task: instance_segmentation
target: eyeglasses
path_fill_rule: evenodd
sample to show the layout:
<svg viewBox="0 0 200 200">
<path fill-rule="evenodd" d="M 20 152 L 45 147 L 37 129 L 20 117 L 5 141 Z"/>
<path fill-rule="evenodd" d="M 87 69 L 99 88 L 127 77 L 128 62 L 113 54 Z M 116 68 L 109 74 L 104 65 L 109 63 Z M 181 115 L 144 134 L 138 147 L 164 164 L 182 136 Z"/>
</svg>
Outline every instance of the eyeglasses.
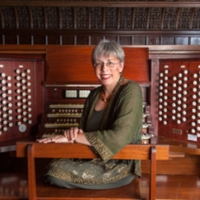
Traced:
<svg viewBox="0 0 200 200">
<path fill-rule="evenodd" d="M 100 67 L 104 66 L 104 63 L 108 68 L 112 68 L 116 66 L 115 65 L 119 64 L 121 62 L 116 63 L 109 61 L 106 63 L 99 61 L 98 61 L 94 63 L 94 67 L 96 68 L 100 68 Z"/>
</svg>

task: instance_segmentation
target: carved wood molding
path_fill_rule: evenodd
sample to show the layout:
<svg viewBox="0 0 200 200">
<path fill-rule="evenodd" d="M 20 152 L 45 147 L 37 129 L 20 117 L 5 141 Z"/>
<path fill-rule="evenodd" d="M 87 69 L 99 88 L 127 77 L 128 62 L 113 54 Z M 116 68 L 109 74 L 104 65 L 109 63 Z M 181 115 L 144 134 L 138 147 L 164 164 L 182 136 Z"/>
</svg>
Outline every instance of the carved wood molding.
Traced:
<svg viewBox="0 0 200 200">
<path fill-rule="evenodd" d="M 4 7 L 0 6 L 1 24 L 1 29 L 51 29 L 76 30 L 80 29 L 87 30 L 124 30 L 122 31 L 138 30 L 169 31 L 177 30 L 181 31 L 192 30 L 200 30 L 200 8 L 188 7 L 187 8 L 181 7 L 166 7 L 168 8 L 160 7 L 159 8 L 153 7 L 83 7 L 46 7 L 14 6 L 8 6 Z"/>
<path fill-rule="evenodd" d="M 152 1 L 121 1 L 95 1 L 73 0 L 69 1 L 65 0 L 59 1 L 20 0 L 10 1 L 2 0 L 0 3 L 0 43 L 5 44 L 93 44 L 92 40 L 96 40 L 96 37 L 100 38 L 111 37 L 116 40 L 120 40 L 121 37 L 126 38 L 123 44 L 134 44 L 138 45 L 149 44 L 200 44 L 200 5 L 199 1 Z"/>
</svg>

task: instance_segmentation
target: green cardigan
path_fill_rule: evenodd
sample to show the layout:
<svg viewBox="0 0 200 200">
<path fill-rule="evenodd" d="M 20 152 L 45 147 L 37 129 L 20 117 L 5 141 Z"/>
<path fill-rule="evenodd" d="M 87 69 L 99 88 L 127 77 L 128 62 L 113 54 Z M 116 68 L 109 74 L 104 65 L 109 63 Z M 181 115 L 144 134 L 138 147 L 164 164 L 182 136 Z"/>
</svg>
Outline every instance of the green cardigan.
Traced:
<svg viewBox="0 0 200 200">
<path fill-rule="evenodd" d="M 143 110 L 142 94 L 140 86 L 136 83 L 132 81 L 125 79 L 122 76 L 114 90 L 103 118 L 101 122 L 99 130 L 92 132 L 87 132 L 88 123 L 90 122 L 90 117 L 93 111 L 100 94 L 102 90 L 102 86 L 97 88 L 91 92 L 85 104 L 85 105 L 80 123 L 80 128 L 82 128 L 88 140 L 92 146 L 95 150 L 101 157 L 105 161 L 110 159 L 125 146 L 130 143 L 141 143 L 142 126 Z M 135 171 L 136 174 L 140 175 L 140 170 L 137 164 Z"/>
</svg>

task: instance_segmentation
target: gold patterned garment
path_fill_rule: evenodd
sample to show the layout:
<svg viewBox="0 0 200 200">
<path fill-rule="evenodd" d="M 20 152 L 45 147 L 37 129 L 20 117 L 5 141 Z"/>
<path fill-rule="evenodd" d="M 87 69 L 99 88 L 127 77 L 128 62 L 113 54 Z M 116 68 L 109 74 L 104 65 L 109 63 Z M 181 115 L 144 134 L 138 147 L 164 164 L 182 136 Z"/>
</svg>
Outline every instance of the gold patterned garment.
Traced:
<svg viewBox="0 0 200 200">
<path fill-rule="evenodd" d="M 138 84 L 134 82 L 121 77 L 116 87 L 113 92 L 113 94 L 105 111 L 103 117 L 100 121 L 98 130 L 94 131 L 89 131 L 89 124 L 97 101 L 103 87 L 99 87 L 93 90 L 89 96 L 85 104 L 80 123 L 80 127 L 83 131 L 91 145 L 91 149 L 98 154 L 100 158 L 92 160 L 68 159 L 57 159 L 50 163 L 46 175 L 52 176 L 58 179 L 68 182 L 91 185 L 98 184 L 104 184 L 119 181 L 123 178 L 133 174 L 141 176 L 140 161 L 120 160 L 112 160 L 113 156 L 129 143 L 141 143 L 141 136 L 143 108 L 142 103 L 142 95 L 141 90 Z"/>
<path fill-rule="evenodd" d="M 85 184 L 90 185 L 101 184 L 105 184 L 118 181 L 119 180 L 131 174 L 132 164 L 133 160 L 132 162 L 126 162 L 113 160 L 109 160 L 109 161 L 105 163 L 102 159 L 86 160 L 88 161 L 84 160 L 78 159 L 80 160 L 66 159 L 57 159 L 52 162 L 49 166 L 47 175 L 52 175 L 57 178 L 69 182 L 77 184 Z"/>
</svg>

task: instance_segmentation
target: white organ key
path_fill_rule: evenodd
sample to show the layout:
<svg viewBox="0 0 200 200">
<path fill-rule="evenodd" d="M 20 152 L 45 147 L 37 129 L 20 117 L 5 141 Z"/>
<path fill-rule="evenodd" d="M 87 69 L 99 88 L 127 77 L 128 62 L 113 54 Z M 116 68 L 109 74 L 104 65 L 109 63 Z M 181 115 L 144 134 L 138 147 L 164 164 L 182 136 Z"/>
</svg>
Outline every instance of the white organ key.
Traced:
<svg viewBox="0 0 200 200">
<path fill-rule="evenodd" d="M 184 76 L 180 73 L 178 75 L 178 77 L 182 78 L 180 77 Z"/>
<path fill-rule="evenodd" d="M 176 87 L 178 85 L 175 83 L 174 82 L 173 87 Z"/>
<path fill-rule="evenodd" d="M 193 123 L 190 125 L 195 126 L 196 126 L 196 123 L 195 122 L 191 122 Z"/>
<path fill-rule="evenodd" d="M 6 74 L 5 73 L 1 73 L 1 77 L 6 77 Z"/>
<path fill-rule="evenodd" d="M 21 109 L 17 109 L 17 113 L 21 113 Z"/>
<path fill-rule="evenodd" d="M 186 88 L 189 86 L 187 84 L 183 84 L 183 87 Z"/>
<path fill-rule="evenodd" d="M 46 123 L 45 126 L 47 128 L 64 128 L 75 127 L 79 125 L 78 123 L 69 124 L 69 123 L 64 124 L 52 123 L 54 124 L 48 123 Z"/>
<path fill-rule="evenodd" d="M 193 73 L 193 77 L 196 78 L 198 77 L 198 74 L 195 73 L 194 75 Z"/>
<path fill-rule="evenodd" d="M 5 127 L 3 129 L 4 132 L 8 131 L 8 129 L 9 128 Z"/>
<path fill-rule="evenodd" d="M 8 89 L 4 86 L 0 89 L 2 89 L 2 91 L 6 91 Z"/>
<path fill-rule="evenodd" d="M 184 114 L 182 115 L 187 115 L 187 112 L 185 111 L 181 112 Z"/>
<path fill-rule="evenodd" d="M 69 113 L 62 113 L 64 114 L 60 113 L 56 113 L 54 114 L 51 113 L 47 114 L 47 117 L 51 118 L 55 118 L 59 117 L 57 118 L 62 117 L 68 117 L 77 118 L 81 117 L 81 114 L 77 113 L 73 114 Z"/>
<path fill-rule="evenodd" d="M 169 73 L 169 70 L 166 70 L 164 71 L 166 75 L 167 74 Z"/>
<path fill-rule="evenodd" d="M 5 112 L 3 115 L 3 118 L 7 118 L 7 114 Z"/>
<path fill-rule="evenodd" d="M 196 109 L 192 109 L 192 112 L 195 113 L 196 113 Z"/>
<path fill-rule="evenodd" d="M 183 108 L 187 108 L 187 104 L 183 104 Z"/>
<path fill-rule="evenodd" d="M 16 76 L 16 80 L 20 81 L 19 80 L 22 78 L 20 76 Z"/>
<path fill-rule="evenodd" d="M 192 129 L 191 132 L 194 133 L 196 132 L 195 129 Z"/>
<path fill-rule="evenodd" d="M 17 88 L 16 93 L 20 94 L 22 92 L 20 91 L 22 90 L 18 89 Z"/>
<path fill-rule="evenodd" d="M 8 127 L 9 125 L 9 127 L 13 127 L 13 123 L 9 123 Z"/>
<path fill-rule="evenodd" d="M 84 104 L 53 104 L 48 106 L 51 108 L 83 108 L 84 106 Z"/>
<path fill-rule="evenodd" d="M 198 104 L 196 102 L 192 102 L 192 105 L 195 106 Z"/>
<path fill-rule="evenodd" d="M 185 122 L 187 121 L 187 120 L 184 116 L 182 120 Z"/>
<path fill-rule="evenodd" d="M 18 74 L 20 73 L 20 70 L 18 69 L 14 71 Z"/>
<path fill-rule="evenodd" d="M 4 120 L 3 123 L 5 125 L 9 124 L 8 123 L 7 120 Z"/>
<path fill-rule="evenodd" d="M 21 106 L 21 102 L 17 102 L 17 106 L 20 107 Z"/>
<path fill-rule="evenodd" d="M 184 96 L 183 101 L 186 102 L 187 100 L 186 96 L 185 98 Z"/>
<path fill-rule="evenodd" d="M 196 99 L 197 97 L 197 95 L 193 95 L 193 99 Z"/>
<path fill-rule="evenodd" d="M 182 87 L 178 87 L 178 91 L 182 91 Z"/>
<path fill-rule="evenodd" d="M 13 118 L 14 117 L 10 116 L 8 118 L 9 121 L 13 120 Z"/>
<path fill-rule="evenodd" d="M 196 116 L 194 115 L 193 114 L 191 118 L 194 120 L 196 119 Z"/>
<path fill-rule="evenodd" d="M 198 84 L 197 81 L 193 81 L 193 84 L 196 85 Z"/>
<path fill-rule="evenodd" d="M 180 84 L 181 86 L 182 82 L 181 79 L 180 81 L 179 79 L 178 84 Z"/>
</svg>

